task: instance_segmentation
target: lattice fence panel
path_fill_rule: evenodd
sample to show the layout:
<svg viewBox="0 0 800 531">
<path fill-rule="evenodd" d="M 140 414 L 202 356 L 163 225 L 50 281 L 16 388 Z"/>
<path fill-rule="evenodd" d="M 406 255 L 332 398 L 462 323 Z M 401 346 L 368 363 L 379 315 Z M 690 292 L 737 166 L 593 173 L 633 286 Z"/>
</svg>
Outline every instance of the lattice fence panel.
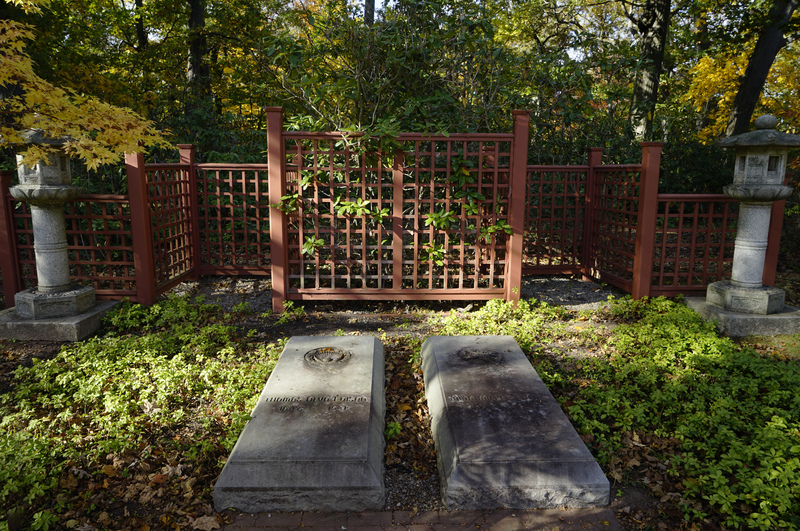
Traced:
<svg viewBox="0 0 800 531">
<path fill-rule="evenodd" d="M 227 274 L 244 273 L 256 275 L 269 273 L 270 253 L 268 183 L 267 165 L 220 165 L 202 164 L 197 166 L 197 177 L 200 236 L 200 274 Z"/>
<path fill-rule="evenodd" d="M 37 282 L 37 276 L 35 264 L 35 259 L 32 224 L 30 211 L 31 207 L 28 203 L 16 201 L 9 195 L 7 198 L 9 211 L 13 212 L 14 232 L 16 243 L 20 274 L 25 288 L 29 288 L 35 286 Z"/>
<path fill-rule="evenodd" d="M 507 232 L 502 227 L 509 227 L 510 142 L 499 140 L 421 140 L 407 141 L 404 146 L 403 231 L 403 287 L 427 290 L 502 290 L 505 278 Z"/>
<path fill-rule="evenodd" d="M 121 196 L 85 196 L 80 198 L 76 202 L 68 203 L 65 218 L 72 278 L 84 284 L 92 284 L 96 291 L 97 296 L 112 295 L 134 296 L 136 292 L 136 275 L 134 264 L 130 208 L 127 197 Z"/>
<path fill-rule="evenodd" d="M 340 137 L 295 138 L 287 153 L 298 168 L 290 176 L 287 186 L 287 194 L 297 194 L 297 200 L 289 206 L 289 220 L 288 235 L 290 290 L 317 290 L 392 289 L 392 244 L 391 237 L 392 217 L 393 171 L 381 154 L 358 152 L 353 144 Z"/>
<path fill-rule="evenodd" d="M 126 196 L 95 196 L 87 195 L 65 205 L 65 223 L 71 279 L 81 284 L 94 286 L 97 296 L 135 296 L 136 290 L 129 202 Z M 14 213 L 16 241 L 21 273 L 26 287 L 35 286 L 37 281 L 30 204 L 11 200 L 10 205 Z"/>
<path fill-rule="evenodd" d="M 587 193 L 586 186 L 589 166 L 569 167 L 543 167 L 528 166 L 527 178 L 524 251 L 524 267 L 529 271 L 556 269 L 565 272 L 573 269 L 576 273 L 582 264 L 583 238 L 586 216 L 585 206 Z"/>
<path fill-rule="evenodd" d="M 597 169 L 597 187 L 594 225 L 595 268 L 601 273 L 626 282 L 632 281 L 635 251 L 636 229 L 638 221 L 638 201 L 641 172 L 639 167 L 624 167 L 605 166 Z"/>
<path fill-rule="evenodd" d="M 738 202 L 721 195 L 716 197 L 688 196 L 659 196 L 659 202 L 652 281 L 653 289 L 675 288 L 679 291 L 695 290 L 704 291 L 708 284 L 730 276 L 732 265 L 738 215 Z"/>
<path fill-rule="evenodd" d="M 289 207 L 288 245 L 290 294 L 368 292 L 370 297 L 396 297 L 401 291 L 411 297 L 429 298 L 444 291 L 463 298 L 471 295 L 479 298 L 490 289 L 492 297 L 502 295 L 505 267 L 505 247 L 508 212 L 510 135 L 495 135 L 498 139 L 427 137 L 419 135 L 401 135 L 398 151 L 391 153 L 363 151 L 338 135 L 289 134 L 286 157 L 298 169 L 287 185 L 287 195 L 298 197 Z"/>
<path fill-rule="evenodd" d="M 192 270 L 191 221 L 192 212 L 190 198 L 190 185 L 189 174 L 186 169 L 164 165 L 149 165 L 146 170 L 153 237 L 156 284 L 159 286 L 167 283 Z"/>
</svg>

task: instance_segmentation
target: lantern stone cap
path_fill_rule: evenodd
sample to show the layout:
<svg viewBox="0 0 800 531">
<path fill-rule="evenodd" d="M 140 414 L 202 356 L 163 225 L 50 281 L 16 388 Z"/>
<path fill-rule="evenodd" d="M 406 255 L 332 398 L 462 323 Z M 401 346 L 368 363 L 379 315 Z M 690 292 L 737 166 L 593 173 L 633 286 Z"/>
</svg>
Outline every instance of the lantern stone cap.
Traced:
<svg viewBox="0 0 800 531">
<path fill-rule="evenodd" d="M 778 123 L 777 118 L 771 115 L 765 115 L 757 118 L 754 122 L 756 130 L 723 139 L 718 141 L 718 145 L 723 148 L 738 147 L 800 147 L 800 136 L 781 132 L 774 129 Z"/>
<path fill-rule="evenodd" d="M 64 145 L 69 139 L 68 137 L 60 138 L 52 138 L 48 136 L 44 130 L 38 129 L 28 129 L 19 133 L 22 138 L 23 138 L 24 142 L 14 144 L 16 147 L 23 148 L 31 144 L 38 145 L 47 145 L 58 148 Z"/>
</svg>

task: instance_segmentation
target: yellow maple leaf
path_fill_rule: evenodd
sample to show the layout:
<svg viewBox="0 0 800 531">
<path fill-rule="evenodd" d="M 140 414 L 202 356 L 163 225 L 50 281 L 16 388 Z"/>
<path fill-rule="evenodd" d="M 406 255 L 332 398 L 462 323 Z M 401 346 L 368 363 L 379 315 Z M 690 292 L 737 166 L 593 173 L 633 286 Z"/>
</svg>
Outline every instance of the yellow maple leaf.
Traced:
<svg viewBox="0 0 800 531">
<path fill-rule="evenodd" d="M 149 145 L 169 145 L 151 122 L 140 117 L 128 109 L 117 107 L 93 98 L 57 87 L 36 75 L 31 58 L 24 52 L 24 43 L 33 37 L 29 26 L 10 20 L 0 20 L 0 85 L 15 85 L 16 92 L 0 101 L 0 146 L 19 144 L 22 140 L 20 132 L 27 129 L 41 130 L 49 139 L 66 139 L 61 151 L 68 155 L 83 158 L 89 168 L 94 169 L 101 164 L 115 162 L 126 152 L 141 152 Z M 22 152 L 24 164 L 31 165 L 53 153 L 55 148 L 45 146 L 29 146 Z M 47 5 L 47 0 L 12 0 L 26 10 Z"/>
</svg>

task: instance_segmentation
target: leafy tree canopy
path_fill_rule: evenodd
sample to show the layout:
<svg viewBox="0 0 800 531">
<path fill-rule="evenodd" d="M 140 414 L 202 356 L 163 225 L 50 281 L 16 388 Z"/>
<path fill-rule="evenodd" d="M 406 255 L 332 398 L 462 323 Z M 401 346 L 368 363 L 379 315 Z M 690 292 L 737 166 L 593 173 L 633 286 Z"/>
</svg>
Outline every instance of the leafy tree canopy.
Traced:
<svg viewBox="0 0 800 531">
<path fill-rule="evenodd" d="M 583 163 L 587 146 L 605 147 L 611 159 L 624 162 L 638 158 L 635 136 L 668 142 L 669 158 L 665 160 L 677 186 L 692 172 L 720 160 L 711 143 L 724 134 L 760 34 L 771 22 L 770 11 L 783 0 L 661 0 L 656 4 L 669 28 L 651 26 L 653 2 L 574 0 L 401 0 L 388 1 L 367 25 L 361 0 L 130 0 L 52 0 L 37 14 L 15 14 L 1 5 L 3 59 L 14 65 L 2 78 L 4 143 L 16 142 L 15 131 L 34 125 L 71 138 L 70 151 L 95 165 L 143 141 L 158 144 L 154 129 L 170 130 L 170 141 L 196 143 L 201 157 L 209 160 L 250 162 L 263 161 L 266 106 L 283 106 L 288 128 L 319 130 L 355 130 L 381 135 L 405 131 L 509 131 L 512 109 L 531 110 L 531 162 Z M 777 54 L 753 116 L 769 111 L 781 117 L 784 130 L 796 130 L 798 82 L 795 36 L 798 17 L 796 13 L 780 28 L 788 43 Z M 42 0 L 14 0 L 15 4 L 36 12 Z M 156 149 L 152 157 L 171 156 Z M 691 187 L 703 187 L 699 177 Z"/>
<path fill-rule="evenodd" d="M 0 147 L 24 143 L 21 132 L 31 129 L 43 130 L 50 139 L 66 139 L 63 149 L 67 154 L 84 159 L 89 168 L 96 168 L 99 164 L 116 161 L 122 153 L 142 151 L 141 144 L 163 144 L 164 140 L 151 124 L 127 109 L 116 107 L 98 99 L 56 86 L 35 73 L 32 59 L 26 52 L 26 43 L 35 36 L 30 26 L 11 20 L 0 20 Z M 33 164 L 44 158 L 56 148 L 46 145 L 32 145 L 24 151 L 24 163 Z M 37 13 L 48 4 L 48 0 L 12 0 L 27 13 Z"/>
</svg>

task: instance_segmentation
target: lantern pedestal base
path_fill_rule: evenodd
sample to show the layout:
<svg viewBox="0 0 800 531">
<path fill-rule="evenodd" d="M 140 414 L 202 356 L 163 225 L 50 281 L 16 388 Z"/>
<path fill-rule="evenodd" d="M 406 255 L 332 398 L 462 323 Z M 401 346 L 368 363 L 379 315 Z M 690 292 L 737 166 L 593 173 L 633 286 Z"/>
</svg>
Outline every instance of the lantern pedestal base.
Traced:
<svg viewBox="0 0 800 531">
<path fill-rule="evenodd" d="M 767 315 L 777 313 L 783 309 L 785 300 L 785 291 L 778 288 L 766 286 L 758 288 L 745 288 L 736 286 L 728 281 L 719 281 L 708 285 L 706 299 L 708 303 L 729 311 L 750 314 Z"/>
<path fill-rule="evenodd" d="M 11 308 L 0 312 L 0 339 L 32 340 L 47 341 L 79 341 L 91 335 L 101 327 L 103 316 L 119 302 L 117 301 L 98 302 L 94 307 L 78 315 L 51 318 L 29 319 L 21 317 L 17 314 L 16 308 Z"/>
<path fill-rule="evenodd" d="M 80 315 L 95 306 L 96 302 L 94 288 L 90 286 L 76 286 L 71 289 L 54 293 L 42 293 L 34 287 L 15 294 L 15 306 L 17 315 L 21 318 L 32 319 L 42 319 Z"/>
<path fill-rule="evenodd" d="M 687 306 L 702 315 L 705 319 L 718 321 L 718 331 L 730 337 L 741 337 L 751 335 L 772 335 L 795 334 L 800 333 L 800 309 L 792 306 L 784 306 L 782 310 L 776 313 L 765 315 L 738 312 L 725 309 L 710 303 L 704 297 L 686 297 Z"/>
</svg>

